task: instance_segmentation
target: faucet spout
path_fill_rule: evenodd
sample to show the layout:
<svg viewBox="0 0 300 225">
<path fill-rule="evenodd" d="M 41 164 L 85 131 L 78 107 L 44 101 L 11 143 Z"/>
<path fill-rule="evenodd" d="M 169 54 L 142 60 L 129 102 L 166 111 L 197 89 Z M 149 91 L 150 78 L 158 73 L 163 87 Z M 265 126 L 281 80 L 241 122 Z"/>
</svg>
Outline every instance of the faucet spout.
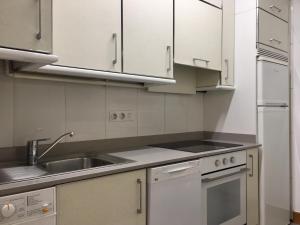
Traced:
<svg viewBox="0 0 300 225">
<path fill-rule="evenodd" d="M 37 157 L 37 161 L 44 157 L 47 153 L 53 149 L 63 138 L 67 136 L 72 137 L 74 136 L 74 132 L 69 132 L 67 133 L 66 133 L 62 135 L 57 139 L 48 147 L 46 149 L 41 155 Z"/>
</svg>

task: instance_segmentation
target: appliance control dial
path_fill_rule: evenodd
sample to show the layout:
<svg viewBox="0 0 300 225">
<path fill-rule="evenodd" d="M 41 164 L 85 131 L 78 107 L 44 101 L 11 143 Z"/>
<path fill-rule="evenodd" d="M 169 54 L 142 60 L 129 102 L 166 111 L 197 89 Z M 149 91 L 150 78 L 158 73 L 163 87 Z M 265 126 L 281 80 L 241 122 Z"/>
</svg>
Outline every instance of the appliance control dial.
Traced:
<svg viewBox="0 0 300 225">
<path fill-rule="evenodd" d="M 227 165 L 228 164 L 228 160 L 229 159 L 225 158 L 223 160 L 223 165 Z"/>
<path fill-rule="evenodd" d="M 230 159 L 230 161 L 233 165 L 236 161 L 235 156 L 234 158 L 233 155 Z"/>
<path fill-rule="evenodd" d="M 14 205 L 15 204 L 9 203 L 4 205 L 3 205 L 1 209 L 1 215 L 5 218 L 11 217 L 16 211 L 16 209 Z"/>
<path fill-rule="evenodd" d="M 219 167 L 221 163 L 220 160 L 216 160 L 215 162 L 215 166 L 218 167 Z"/>
</svg>

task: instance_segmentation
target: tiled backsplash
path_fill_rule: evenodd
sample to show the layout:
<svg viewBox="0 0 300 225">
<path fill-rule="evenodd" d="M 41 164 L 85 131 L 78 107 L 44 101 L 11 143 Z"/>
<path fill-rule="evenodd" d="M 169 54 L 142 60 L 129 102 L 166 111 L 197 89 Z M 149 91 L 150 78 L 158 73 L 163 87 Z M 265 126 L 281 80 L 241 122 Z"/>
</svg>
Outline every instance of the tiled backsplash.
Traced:
<svg viewBox="0 0 300 225">
<path fill-rule="evenodd" d="M 63 133 L 67 131 L 73 130 L 76 135 L 66 141 L 77 141 L 153 135 L 188 132 L 199 131 L 203 131 L 203 94 L 191 95 L 186 95 L 151 93 L 141 89 L 117 87 L 108 87 L 97 85 L 77 84 L 21 79 L 12 79 L 0 75 L 0 147 L 19 146 L 25 145 L 28 140 L 47 137 L 54 139 Z M 112 121 L 109 118 L 110 113 L 116 111 L 132 111 L 132 119 L 122 122 Z"/>
</svg>

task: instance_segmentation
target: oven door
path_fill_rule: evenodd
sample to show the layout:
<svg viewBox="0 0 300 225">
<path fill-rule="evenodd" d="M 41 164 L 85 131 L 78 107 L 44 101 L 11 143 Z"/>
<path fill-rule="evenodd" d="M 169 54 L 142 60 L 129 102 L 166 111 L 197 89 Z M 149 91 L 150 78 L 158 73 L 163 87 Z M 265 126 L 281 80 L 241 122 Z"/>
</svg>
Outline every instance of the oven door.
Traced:
<svg viewBox="0 0 300 225">
<path fill-rule="evenodd" d="M 247 170 L 245 165 L 233 168 L 207 174 L 203 174 L 202 179 L 202 225 L 242 225 L 246 224 L 246 174 Z"/>
</svg>

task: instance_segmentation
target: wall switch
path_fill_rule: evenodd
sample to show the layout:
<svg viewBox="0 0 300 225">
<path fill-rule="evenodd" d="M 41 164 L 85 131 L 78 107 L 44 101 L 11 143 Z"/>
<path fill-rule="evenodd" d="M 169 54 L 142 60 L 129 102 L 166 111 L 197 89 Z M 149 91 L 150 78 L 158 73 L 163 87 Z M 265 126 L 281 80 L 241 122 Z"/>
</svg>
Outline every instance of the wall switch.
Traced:
<svg viewBox="0 0 300 225">
<path fill-rule="evenodd" d="M 135 117 L 135 115 L 133 111 L 129 110 L 125 110 L 123 111 L 111 111 L 109 114 L 109 121 L 116 122 L 120 122 L 133 121 Z"/>
</svg>

